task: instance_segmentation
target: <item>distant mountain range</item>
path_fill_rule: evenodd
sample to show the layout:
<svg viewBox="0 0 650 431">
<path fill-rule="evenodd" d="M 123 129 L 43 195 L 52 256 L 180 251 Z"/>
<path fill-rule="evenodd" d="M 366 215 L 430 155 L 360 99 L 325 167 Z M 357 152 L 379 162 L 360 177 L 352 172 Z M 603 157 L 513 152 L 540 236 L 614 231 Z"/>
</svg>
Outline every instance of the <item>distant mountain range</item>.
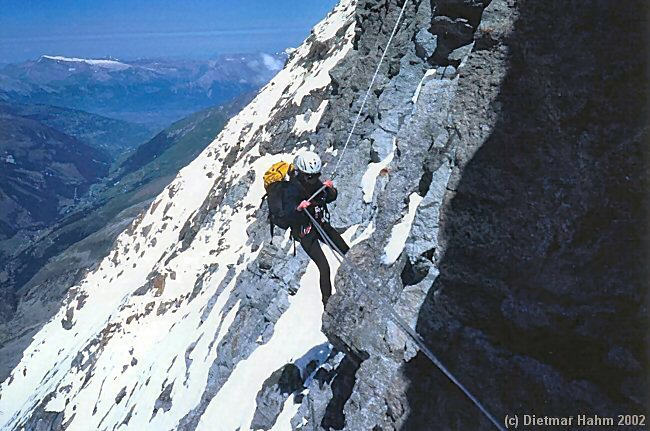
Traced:
<svg viewBox="0 0 650 431">
<path fill-rule="evenodd" d="M 145 59 L 125 62 L 112 59 L 87 59 L 45 55 L 36 60 L 0 67 L 0 101 L 28 104 L 45 104 L 81 110 L 144 125 L 150 128 L 160 130 L 175 121 L 199 110 L 223 103 L 241 94 L 256 90 L 264 84 L 282 68 L 286 54 L 258 54 L 222 55 L 210 60 Z"/>
</svg>

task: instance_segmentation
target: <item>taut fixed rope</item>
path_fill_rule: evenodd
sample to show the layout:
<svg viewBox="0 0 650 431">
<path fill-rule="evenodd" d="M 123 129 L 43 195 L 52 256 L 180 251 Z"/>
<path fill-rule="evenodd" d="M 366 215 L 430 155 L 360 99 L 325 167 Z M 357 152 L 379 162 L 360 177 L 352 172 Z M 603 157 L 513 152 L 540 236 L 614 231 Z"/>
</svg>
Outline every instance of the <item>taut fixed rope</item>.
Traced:
<svg viewBox="0 0 650 431">
<path fill-rule="evenodd" d="M 495 418 L 469 390 L 458 380 L 427 346 L 421 336 L 399 315 L 391 304 L 380 299 L 380 305 L 384 307 L 388 310 L 391 320 L 410 337 L 433 364 L 455 384 L 492 423 L 495 427 L 501 431 L 506 431 Z M 370 289 L 370 283 L 365 280 L 354 264 L 349 261 L 320 225 L 308 211 L 305 211 L 317 231 L 335 253 L 335 256 L 342 266 L 345 265 L 349 273 L 357 277 L 360 282 Z"/>
<path fill-rule="evenodd" d="M 389 316 L 394 322 L 399 327 L 417 344 L 420 349 L 434 365 L 454 383 L 493 424 L 499 431 L 505 431 L 505 429 L 471 392 L 452 374 L 428 347 L 420 335 L 399 315 L 391 304 L 380 299 L 380 305 L 384 306 L 389 312 Z M 364 109 L 368 98 L 389 48 L 396 33 L 409 0 L 405 0 L 394 27 L 380 59 L 356 116 L 343 148 L 332 173 L 330 178 L 334 178 L 344 154 L 347 148 Z M 345 256 L 307 209 L 305 212 L 320 235 L 335 252 L 336 257 L 342 265 L 347 266 L 349 273 L 357 277 L 368 289 L 370 285 L 363 277 L 357 269 Z M 327 187 L 323 185 L 307 201 L 311 201 Z"/>
<path fill-rule="evenodd" d="M 365 106 L 381 67 L 389 48 L 396 33 L 409 0 L 405 0 L 394 27 L 383 52 L 367 90 L 362 100 L 361 105 L 353 123 L 352 127 L 348 135 L 343 148 L 339 156 L 336 164 L 331 176 L 332 180 L 334 178 L 338 169 L 339 165 L 351 139 Z M 323 190 L 325 186 L 323 186 L 308 199 L 309 202 Z"/>
<path fill-rule="evenodd" d="M 353 134 L 364 108 L 370 93 L 380 70 L 382 64 L 398 28 L 409 0 L 405 0 L 394 27 L 377 66 L 368 88 L 365 94 L 358 112 L 344 146 L 333 171 L 332 178 L 335 176 L 336 172 Z"/>
</svg>

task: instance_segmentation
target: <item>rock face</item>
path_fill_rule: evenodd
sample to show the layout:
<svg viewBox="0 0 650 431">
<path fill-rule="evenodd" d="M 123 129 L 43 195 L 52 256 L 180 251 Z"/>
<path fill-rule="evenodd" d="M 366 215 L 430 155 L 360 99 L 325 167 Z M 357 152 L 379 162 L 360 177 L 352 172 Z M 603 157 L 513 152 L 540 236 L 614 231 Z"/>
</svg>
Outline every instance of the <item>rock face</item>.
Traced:
<svg viewBox="0 0 650 431">
<path fill-rule="evenodd" d="M 611 2 L 594 2 L 587 11 L 571 3 L 570 10 L 558 15 L 566 3 L 493 1 L 476 20 L 477 2 L 438 2 L 437 13 L 429 29 L 438 39 L 438 48 L 427 61 L 443 65 L 447 62 L 458 68 L 457 88 L 443 96 L 449 106 L 436 100 L 437 119 L 430 113 L 425 120 L 448 130 L 409 139 L 405 166 L 422 167 L 419 194 L 424 197 L 405 248 L 408 259 L 372 279 L 394 280 L 401 266 L 403 276 L 392 285 L 375 284 L 373 295 L 362 294 L 367 287 L 353 277 L 340 277 L 336 287 L 347 295 L 364 297 L 364 309 L 375 307 L 386 310 L 378 300 L 368 304 L 368 298 L 378 294 L 400 306 L 414 287 L 427 294 L 423 305 L 405 310 L 417 312 L 417 331 L 447 366 L 499 419 L 512 412 L 528 412 L 564 418 L 585 410 L 616 418 L 616 411 L 647 411 L 648 396 L 647 253 L 647 178 L 641 146 L 647 139 L 647 66 L 640 53 L 647 52 L 643 20 L 636 14 L 647 9 L 640 2 L 623 11 Z M 328 310 L 323 328 L 350 349 L 370 354 L 356 375 L 357 383 L 345 409 L 346 429 L 493 429 L 492 425 L 420 352 L 412 359 L 400 333 L 395 341 L 391 322 L 383 322 L 380 312 L 364 315 L 362 309 L 339 295 Z M 384 192 L 403 199 L 392 183 L 415 184 L 401 170 L 398 155 Z M 381 257 L 367 242 L 353 251 L 352 261 L 365 268 Z M 420 107 L 396 135 L 409 136 L 410 126 L 420 133 L 436 129 L 417 122 Z M 460 41 L 474 44 L 465 59 L 456 60 Z M 396 205 L 389 196 L 379 195 L 379 211 L 387 211 Z M 420 32 L 414 34 L 416 55 L 427 55 Z M 416 149 L 421 140 L 432 142 L 422 161 Z M 457 41 L 440 49 L 442 34 Z M 475 33 L 470 42 L 464 34 L 468 23 Z M 611 68 L 609 56 L 616 51 L 618 67 Z M 428 83 L 424 85 L 419 98 L 427 97 Z M 389 86 L 405 71 L 402 67 Z"/>
<path fill-rule="evenodd" d="M 289 59 L 286 67 L 193 163 L 122 233 L 109 257 L 70 291 L 64 307 L 38 334 L 0 391 L 0 424 L 10 429 L 114 428 L 125 423 L 130 429 L 487 430 L 494 427 L 439 371 L 395 322 L 393 312 L 418 332 L 423 342 L 497 418 L 524 412 L 541 416 L 643 414 L 648 399 L 647 262 L 647 177 L 641 146 L 647 139 L 646 75 L 643 3 L 624 9 L 608 2 L 517 2 L 510 0 L 410 1 L 349 147 L 342 148 L 363 95 L 404 3 L 395 0 L 342 2 Z M 287 234 L 270 244 L 260 177 L 268 166 L 311 145 L 322 154 L 327 177 L 343 153 L 335 180 L 341 196 L 331 207 L 332 221 L 352 246 L 342 264 L 329 254 L 336 290 L 322 316 L 317 270 L 301 249 L 295 257 Z M 618 68 L 608 64 L 616 51 Z"/>
<path fill-rule="evenodd" d="M 431 346 L 436 346 L 442 358 L 499 416 L 520 410 L 557 417 L 573 416 L 582 411 L 616 418 L 617 412 L 646 411 L 648 404 L 647 239 L 647 172 L 641 145 L 648 140 L 647 78 L 647 45 L 646 28 L 647 4 L 631 2 L 625 10 L 610 2 L 591 2 L 587 8 L 572 2 L 524 2 L 517 5 L 493 1 L 484 14 L 474 50 L 461 73 L 458 95 L 453 108 L 458 137 L 455 167 L 443 207 L 440 240 L 445 243 L 435 262 L 440 272 L 420 311 L 417 328 Z M 404 370 L 412 383 L 407 394 L 411 411 L 405 429 L 420 429 L 433 422 L 468 429 L 489 428 L 457 391 L 447 386 L 419 356 Z"/>
</svg>

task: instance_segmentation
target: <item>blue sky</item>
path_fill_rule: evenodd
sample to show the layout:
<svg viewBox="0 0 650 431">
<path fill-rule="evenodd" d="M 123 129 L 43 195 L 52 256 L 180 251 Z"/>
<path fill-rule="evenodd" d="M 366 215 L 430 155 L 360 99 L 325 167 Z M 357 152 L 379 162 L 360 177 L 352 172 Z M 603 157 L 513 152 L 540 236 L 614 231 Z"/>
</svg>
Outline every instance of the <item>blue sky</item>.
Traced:
<svg viewBox="0 0 650 431">
<path fill-rule="evenodd" d="M 42 54 L 82 57 L 98 57 L 111 56 L 122 59 L 165 56 L 191 58 L 206 58 L 222 53 L 267 51 L 274 52 L 290 46 L 297 46 L 308 34 L 312 26 L 323 18 L 337 4 L 336 0 L 194 0 L 179 1 L 157 0 L 0 0 L 0 64 L 38 58 Z"/>
</svg>

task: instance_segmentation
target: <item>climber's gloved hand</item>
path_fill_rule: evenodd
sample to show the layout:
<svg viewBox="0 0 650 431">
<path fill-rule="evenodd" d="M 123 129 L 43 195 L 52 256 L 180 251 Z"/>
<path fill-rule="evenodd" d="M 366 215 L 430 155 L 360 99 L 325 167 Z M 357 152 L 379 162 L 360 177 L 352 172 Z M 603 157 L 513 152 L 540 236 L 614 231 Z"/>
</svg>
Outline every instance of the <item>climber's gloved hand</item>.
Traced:
<svg viewBox="0 0 650 431">
<path fill-rule="evenodd" d="M 311 202 L 307 200 L 303 200 L 298 206 L 297 209 L 298 211 L 302 211 L 303 210 L 311 205 Z"/>
<path fill-rule="evenodd" d="M 333 186 L 333 181 L 331 180 L 327 180 L 323 182 L 323 185 L 329 188 L 333 188 L 334 184 Z"/>
</svg>

